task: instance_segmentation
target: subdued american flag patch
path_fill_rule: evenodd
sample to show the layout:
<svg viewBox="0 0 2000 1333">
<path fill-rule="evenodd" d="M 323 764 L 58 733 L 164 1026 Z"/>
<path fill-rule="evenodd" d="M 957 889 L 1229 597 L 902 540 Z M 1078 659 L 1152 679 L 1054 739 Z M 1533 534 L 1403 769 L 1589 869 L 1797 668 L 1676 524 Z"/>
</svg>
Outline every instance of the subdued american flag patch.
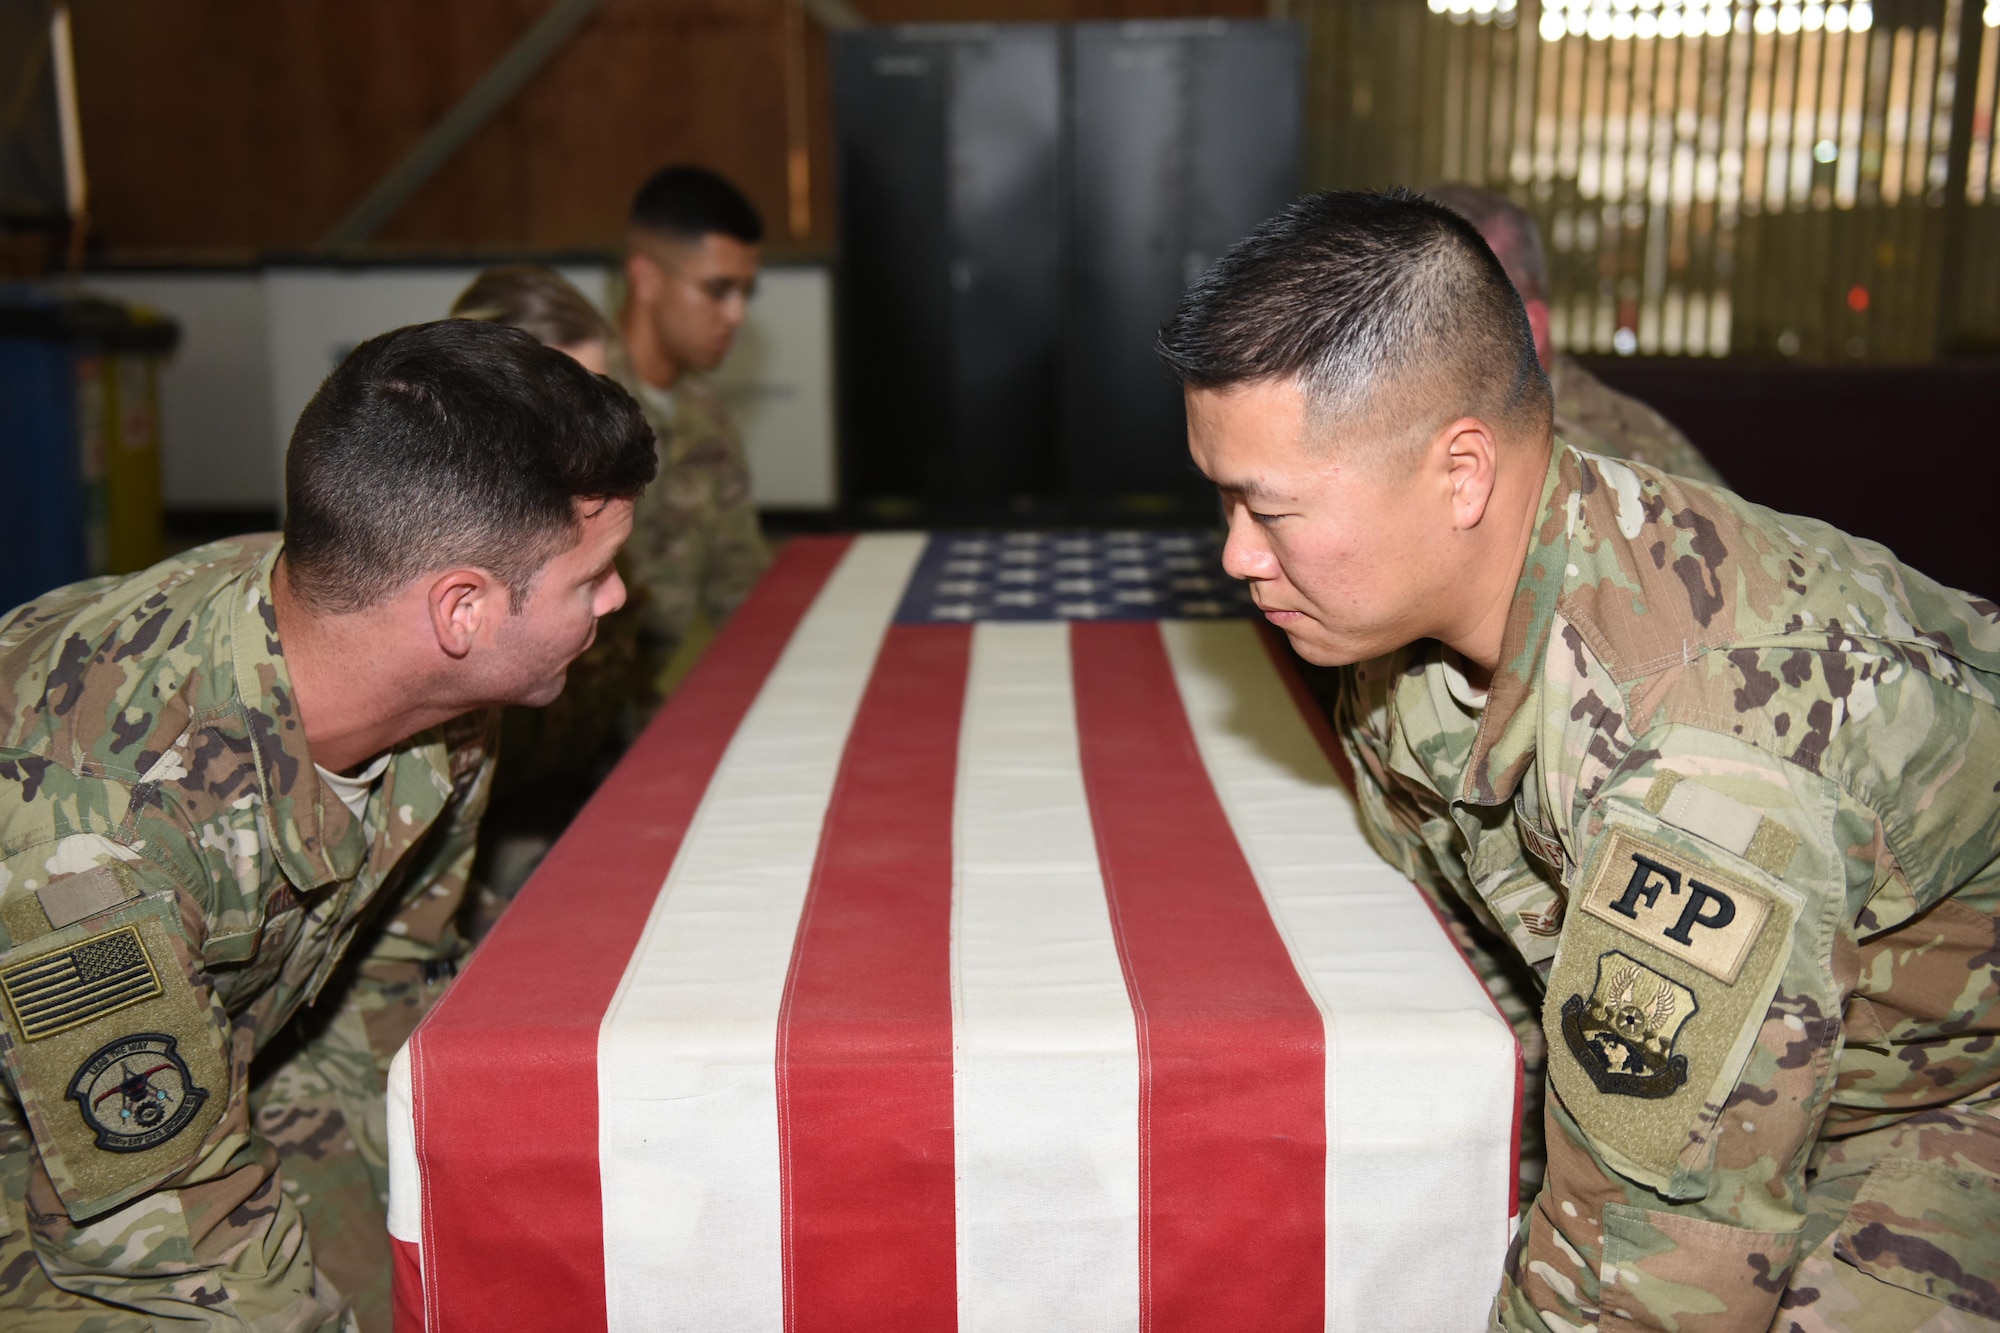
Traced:
<svg viewBox="0 0 2000 1333">
<path fill-rule="evenodd" d="M 160 982 L 136 929 L 128 926 L 89 938 L 75 945 L 25 961 L 0 972 L 0 984 L 25 1040 L 36 1042 L 163 993 Z"/>
<path fill-rule="evenodd" d="M 904 624 L 992 621 L 1130 621 L 1241 618 L 1255 611 L 1243 585 L 1221 571 L 1222 534 L 1205 530 L 1116 530 L 1056 532 L 966 532 L 933 534 L 912 574 L 895 619 Z"/>
</svg>

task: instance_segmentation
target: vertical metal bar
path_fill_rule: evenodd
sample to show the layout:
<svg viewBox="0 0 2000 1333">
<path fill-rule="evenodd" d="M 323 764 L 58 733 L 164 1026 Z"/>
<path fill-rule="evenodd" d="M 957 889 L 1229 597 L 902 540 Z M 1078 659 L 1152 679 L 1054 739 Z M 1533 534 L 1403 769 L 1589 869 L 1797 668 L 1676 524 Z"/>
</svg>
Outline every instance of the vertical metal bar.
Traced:
<svg viewBox="0 0 2000 1333">
<path fill-rule="evenodd" d="M 1954 83 L 1944 185 L 1944 203 L 1938 279 L 1937 322 L 1934 355 L 1949 355 L 1956 345 L 1961 316 L 1961 277 L 1964 266 L 1968 215 L 1968 171 L 1977 105 L 1966 55 L 1979 51 L 1983 26 L 1980 5 L 1962 0 L 1947 0 L 1945 23 L 1957 20 L 1956 31 L 1948 31 L 1944 59 L 1951 63 Z"/>
<path fill-rule="evenodd" d="M 57 101 L 58 125 L 64 177 L 65 203 L 69 218 L 68 270 L 75 273 L 81 269 L 89 229 L 88 184 L 84 160 L 69 5 L 57 4 L 50 13 L 49 36 Z"/>
<path fill-rule="evenodd" d="M 799 0 L 784 0 L 783 28 L 787 143 L 786 162 L 788 229 L 792 240 L 801 240 L 810 234 L 812 226 L 810 149 L 810 131 L 807 92 L 806 31 L 804 12 Z"/>
</svg>

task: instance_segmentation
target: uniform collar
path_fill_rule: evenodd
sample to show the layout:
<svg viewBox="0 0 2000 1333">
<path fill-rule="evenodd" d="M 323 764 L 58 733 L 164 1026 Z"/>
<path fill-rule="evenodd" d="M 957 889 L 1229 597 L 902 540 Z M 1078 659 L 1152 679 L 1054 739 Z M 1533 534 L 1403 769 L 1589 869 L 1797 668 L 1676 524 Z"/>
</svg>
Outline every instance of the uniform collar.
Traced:
<svg viewBox="0 0 2000 1333">
<path fill-rule="evenodd" d="M 1568 574 L 1570 537 L 1582 480 L 1582 462 L 1575 450 L 1556 442 L 1545 476 L 1532 539 L 1510 607 L 1499 662 L 1493 675 L 1488 700 L 1459 785 L 1458 801 L 1490 807 L 1511 800 L 1534 758 L 1537 723 L 1533 703 L 1558 602 Z"/>
<path fill-rule="evenodd" d="M 355 878 L 368 859 L 371 839 L 363 825 L 318 777 L 306 740 L 293 686 L 278 635 L 270 582 L 283 544 L 277 542 L 241 580 L 231 601 L 227 650 L 232 662 L 237 701 L 251 748 L 277 858 L 287 878 L 304 891 Z M 411 809 L 437 806 L 436 792 L 450 790 L 448 750 L 434 730 L 396 746 L 379 794 L 383 808 Z M 394 832 L 419 835 L 429 819 L 405 819 Z"/>
</svg>

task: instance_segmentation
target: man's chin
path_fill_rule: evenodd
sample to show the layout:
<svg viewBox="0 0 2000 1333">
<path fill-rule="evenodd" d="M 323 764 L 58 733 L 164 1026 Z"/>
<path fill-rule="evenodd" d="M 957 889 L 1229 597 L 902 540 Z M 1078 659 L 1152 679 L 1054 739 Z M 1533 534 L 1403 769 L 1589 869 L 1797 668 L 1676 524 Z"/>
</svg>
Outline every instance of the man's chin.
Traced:
<svg viewBox="0 0 2000 1333">
<path fill-rule="evenodd" d="M 566 668 L 551 681 L 545 682 L 529 693 L 513 701 L 521 706 L 536 707 L 543 707 L 555 701 L 561 694 L 566 684 Z"/>
<path fill-rule="evenodd" d="M 1284 631 L 1293 649 L 1301 659 L 1313 665 L 1323 667 L 1342 667 L 1380 656 L 1381 652 L 1348 642 L 1333 640 L 1320 625 L 1302 619 L 1296 628 L 1286 627 Z"/>
</svg>

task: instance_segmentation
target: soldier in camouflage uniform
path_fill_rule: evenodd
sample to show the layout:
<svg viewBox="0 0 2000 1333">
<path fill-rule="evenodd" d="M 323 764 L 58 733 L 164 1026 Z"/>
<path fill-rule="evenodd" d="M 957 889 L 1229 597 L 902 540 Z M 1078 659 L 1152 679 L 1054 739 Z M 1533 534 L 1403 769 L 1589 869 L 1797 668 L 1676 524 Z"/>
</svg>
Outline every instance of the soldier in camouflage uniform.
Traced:
<svg viewBox="0 0 2000 1333">
<path fill-rule="evenodd" d="M 387 1325 L 382 1082 L 389 1059 L 439 993 L 464 947 L 458 926 L 474 835 L 493 767 L 493 705 L 550 698 L 599 614 L 623 596 L 610 562 L 652 466 L 650 434 L 628 396 L 512 330 L 454 322 L 398 331 L 361 345 L 330 378 L 301 418 L 288 461 L 288 533 L 211 544 L 135 575 L 60 588 L 0 620 L 0 1201 L 0 1327 L 98 1332 L 166 1325 L 289 1331 Z"/>
<path fill-rule="evenodd" d="M 1225 562 L 1310 661 L 1348 667 L 1335 721 L 1355 770 L 1364 825 L 1383 854 L 1438 898 L 1456 903 L 1505 943 L 1539 998 L 1548 1045 L 1547 1174 L 1508 1255 L 1491 1323 L 1505 1330 L 1967 1330 L 2000 1328 L 2000 607 L 1945 588 L 1825 524 L 1771 513 L 1718 489 L 1555 443 L 1525 316 L 1489 254 L 1457 217 L 1411 195 L 1324 195 L 1300 203 L 1229 254 L 1186 298 L 1162 345 L 1187 385 L 1194 456 L 1222 490 L 1232 526 Z"/>
<path fill-rule="evenodd" d="M 718 627 L 741 602 L 770 561 L 754 509 L 742 444 L 721 399 L 702 374 L 718 366 L 729 350 L 755 287 L 762 227 L 754 207 L 733 185 L 701 167 L 668 167 L 652 176 L 633 202 L 620 334 L 610 347 L 609 370 L 640 402 L 659 440 L 659 475 L 640 501 L 628 558 L 651 675 L 662 693 L 670 681 L 677 651 Z"/>
<path fill-rule="evenodd" d="M 1580 450 L 1641 463 L 1678 476 L 1720 485 L 1725 481 L 1680 430 L 1647 404 L 1608 386 L 1569 355 L 1556 353 L 1551 340 L 1547 292 L 1547 264 L 1534 217 L 1503 194 L 1463 183 L 1451 182 L 1430 187 L 1426 193 L 1471 221 L 1494 251 L 1523 300 L 1536 341 L 1538 355 L 1554 393 L 1554 432 L 1559 439 Z"/>
</svg>

